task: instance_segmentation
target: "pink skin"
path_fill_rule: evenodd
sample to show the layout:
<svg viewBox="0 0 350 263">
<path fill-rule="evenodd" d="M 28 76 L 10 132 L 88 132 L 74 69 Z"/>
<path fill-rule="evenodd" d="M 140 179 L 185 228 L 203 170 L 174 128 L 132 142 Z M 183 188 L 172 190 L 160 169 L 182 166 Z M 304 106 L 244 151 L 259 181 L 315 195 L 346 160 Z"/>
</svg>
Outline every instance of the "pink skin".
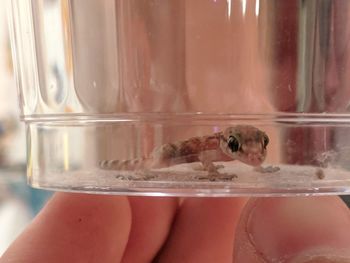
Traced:
<svg viewBox="0 0 350 263">
<path fill-rule="evenodd" d="M 350 214 L 348 208 L 338 197 L 276 198 L 253 198 L 247 203 L 245 198 L 182 198 L 181 202 L 176 198 L 140 197 L 126 197 L 57 193 L 10 247 L 0 259 L 0 263 L 11 262 L 92 262 L 120 263 L 151 262 L 157 257 L 156 262 L 216 262 L 220 263 L 231 262 L 247 262 L 251 263 L 270 262 L 282 262 L 286 263 L 299 262 L 327 263 L 334 262 L 350 262 Z"/>
</svg>

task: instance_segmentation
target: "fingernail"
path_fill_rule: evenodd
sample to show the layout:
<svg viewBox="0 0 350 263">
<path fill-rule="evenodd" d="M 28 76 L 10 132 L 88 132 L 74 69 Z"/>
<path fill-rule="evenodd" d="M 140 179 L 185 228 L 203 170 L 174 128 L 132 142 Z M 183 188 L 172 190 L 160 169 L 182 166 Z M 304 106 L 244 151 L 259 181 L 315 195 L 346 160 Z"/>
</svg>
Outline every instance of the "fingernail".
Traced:
<svg viewBox="0 0 350 263">
<path fill-rule="evenodd" d="M 255 247 L 256 252 L 267 262 L 291 262 L 295 263 L 304 262 L 350 262 L 350 216 L 348 208 L 345 205 L 338 197 L 299 197 L 295 198 L 267 198 L 257 199 L 252 205 L 247 220 L 246 230 L 251 244 Z"/>
</svg>

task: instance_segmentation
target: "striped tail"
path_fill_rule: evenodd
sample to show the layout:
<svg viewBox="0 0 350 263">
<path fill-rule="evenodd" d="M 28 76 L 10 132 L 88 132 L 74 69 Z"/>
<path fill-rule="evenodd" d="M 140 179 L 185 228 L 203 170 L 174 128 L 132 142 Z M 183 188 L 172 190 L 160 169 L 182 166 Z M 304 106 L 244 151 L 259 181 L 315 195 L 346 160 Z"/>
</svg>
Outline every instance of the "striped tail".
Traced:
<svg viewBox="0 0 350 263">
<path fill-rule="evenodd" d="M 99 163 L 99 165 L 102 169 L 109 170 L 137 170 L 146 168 L 149 164 L 150 160 L 148 158 L 142 157 L 144 158 L 140 158 L 128 160 L 104 160 Z"/>
</svg>

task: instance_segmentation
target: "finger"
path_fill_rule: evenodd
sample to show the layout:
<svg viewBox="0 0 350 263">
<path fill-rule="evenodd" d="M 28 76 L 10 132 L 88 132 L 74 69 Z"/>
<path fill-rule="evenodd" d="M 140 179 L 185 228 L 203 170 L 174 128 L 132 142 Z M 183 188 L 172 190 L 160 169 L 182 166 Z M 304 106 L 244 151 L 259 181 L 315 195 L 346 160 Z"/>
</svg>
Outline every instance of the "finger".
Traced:
<svg viewBox="0 0 350 263">
<path fill-rule="evenodd" d="M 245 199 L 239 198 L 190 198 L 184 200 L 176 218 L 170 235 L 164 247 L 158 257 L 158 262 L 231 262 L 232 258 L 235 227 L 238 221 L 241 210 L 245 203 Z"/>
<path fill-rule="evenodd" d="M 127 246 L 122 262 L 126 263 L 151 262 L 163 244 L 166 239 L 172 224 L 173 218 L 176 212 L 178 205 L 178 200 L 174 198 L 138 197 L 131 197 L 129 199 L 132 211 L 132 226 Z"/>
<path fill-rule="evenodd" d="M 59 262 L 120 262 L 122 256 L 126 245 L 130 229 L 131 221 L 131 215 L 129 203 L 126 197 L 122 197 L 60 193 L 55 195 L 42 211 L 4 254 L 0 262 L 48 262 L 52 263 Z"/>
<path fill-rule="evenodd" d="M 300 197 L 298 198 L 268 198 L 254 199 L 248 203 L 246 207 L 242 213 L 242 217 L 238 226 L 235 244 L 234 257 L 234 262 L 317 262 L 350 262 L 350 216 L 349 211 L 345 204 L 337 197 Z"/>
</svg>

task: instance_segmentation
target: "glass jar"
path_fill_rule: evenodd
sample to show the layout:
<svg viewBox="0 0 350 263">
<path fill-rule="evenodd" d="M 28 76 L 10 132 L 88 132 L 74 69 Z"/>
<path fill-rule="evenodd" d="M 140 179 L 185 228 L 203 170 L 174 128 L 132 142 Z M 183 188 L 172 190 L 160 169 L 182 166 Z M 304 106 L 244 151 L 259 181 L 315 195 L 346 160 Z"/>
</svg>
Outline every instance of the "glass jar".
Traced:
<svg viewBox="0 0 350 263">
<path fill-rule="evenodd" d="M 350 2 L 346 0 L 281 1 L 277 0 L 33 0 L 10 0 L 12 43 L 22 115 L 27 131 L 27 167 L 29 183 L 35 187 L 68 191 L 99 192 L 136 195 L 232 196 L 243 195 L 336 194 L 347 193 L 350 188 L 350 49 L 348 45 L 350 34 Z"/>
</svg>

